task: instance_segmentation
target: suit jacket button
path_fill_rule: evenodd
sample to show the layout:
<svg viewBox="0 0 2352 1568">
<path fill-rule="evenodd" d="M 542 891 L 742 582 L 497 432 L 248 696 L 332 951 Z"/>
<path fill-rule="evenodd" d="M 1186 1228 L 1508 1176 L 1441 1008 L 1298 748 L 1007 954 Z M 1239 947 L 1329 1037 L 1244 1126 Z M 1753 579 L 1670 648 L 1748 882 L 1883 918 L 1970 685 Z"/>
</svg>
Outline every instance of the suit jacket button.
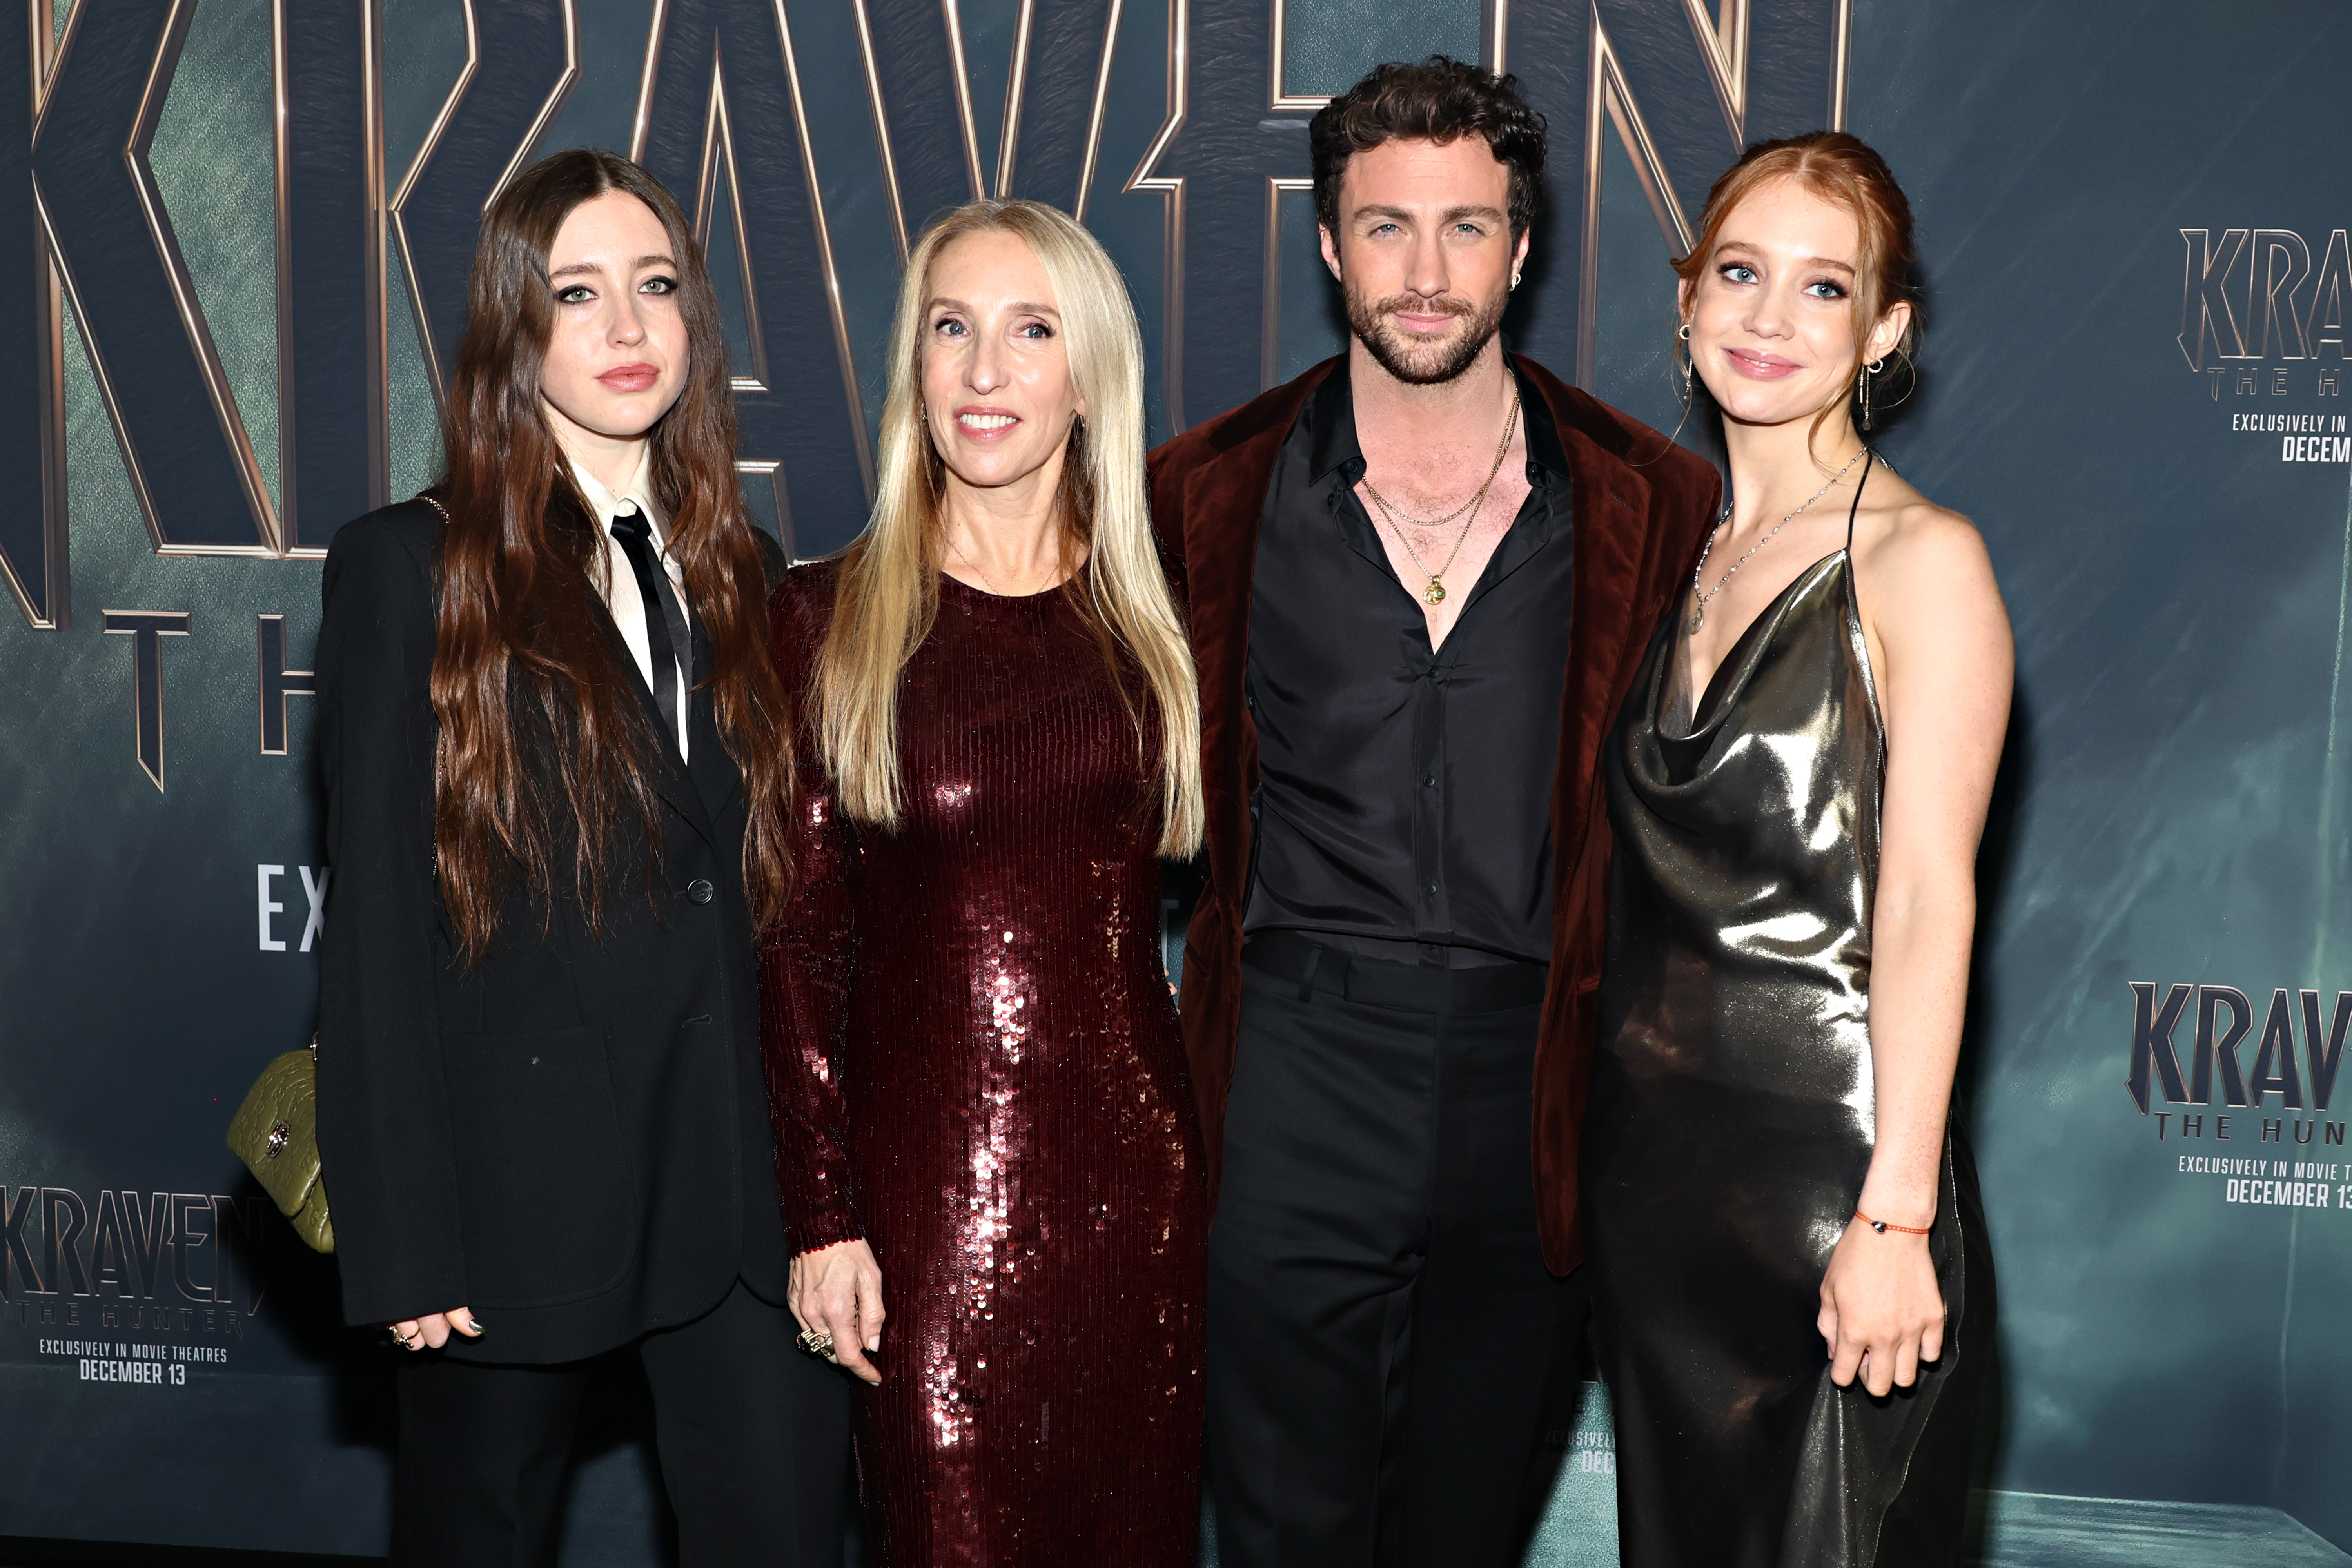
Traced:
<svg viewBox="0 0 2352 1568">
<path fill-rule="evenodd" d="M 715 896 L 715 889 L 710 881 L 698 878 L 688 885 L 686 893 L 690 901 L 698 905 L 708 905 Z"/>
</svg>

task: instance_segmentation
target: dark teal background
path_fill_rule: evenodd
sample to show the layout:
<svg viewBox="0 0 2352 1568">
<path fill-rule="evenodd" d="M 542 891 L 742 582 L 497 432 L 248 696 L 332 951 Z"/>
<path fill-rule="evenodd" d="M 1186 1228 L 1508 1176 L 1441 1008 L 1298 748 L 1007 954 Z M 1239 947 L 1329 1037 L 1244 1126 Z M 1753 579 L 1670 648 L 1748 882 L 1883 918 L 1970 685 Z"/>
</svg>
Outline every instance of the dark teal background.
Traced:
<svg viewBox="0 0 2352 1568">
<path fill-rule="evenodd" d="M 2263 1008 L 2273 988 L 2352 989 L 2343 661 L 2352 522 L 2346 464 L 2283 464 L 2277 437 L 2231 432 L 2231 415 L 2352 411 L 2273 346 L 2252 395 L 2194 372 L 2180 349 L 2184 228 L 2292 228 L 2317 253 L 2352 217 L 2352 171 L 2340 152 L 2352 17 L 2336 0 L 2279 0 L 2259 8 L 2184 0 L 1853 0 L 1847 124 L 1885 153 L 1917 208 L 1928 323 L 1919 384 L 1883 440 L 1905 475 L 1983 528 L 2018 630 L 2018 710 L 1983 866 L 1984 921 L 1962 1092 L 1978 1146 L 2002 1289 L 2000 1405 L 1985 1447 L 1988 1563 L 2343 1563 L 2352 1541 L 2346 1300 L 2352 1289 L 2352 1212 L 2233 1206 L 2179 1153 L 2294 1159 L 2238 1112 L 2231 1142 L 2162 1140 L 2125 1093 L 2134 981 L 2237 986 Z M 61 631 L 0 617 L 0 1183 L 71 1190 L 250 1194 L 219 1135 L 259 1065 L 307 1039 L 315 990 L 297 866 L 318 863 L 309 700 L 294 698 L 289 755 L 257 751 L 255 616 L 285 615 L 291 666 L 307 668 L 318 615 L 316 562 L 155 553 L 69 310 L 63 343 L 72 615 Z M 176 1388 L 84 1384 L 43 1338 L 92 1338 L 111 1300 L 7 1284 L 0 1313 L 0 1533 L 380 1552 L 387 1485 L 384 1353 L 336 1327 L 331 1270 L 266 1224 L 232 1306 L 158 1298 L 217 1320 L 164 1338 L 228 1348 Z M 269 0 L 199 0 L 158 121 L 151 162 L 241 418 L 272 490 L 279 485 Z M 1169 197 L 1126 188 L 1167 122 L 1171 5 L 1123 0 L 1088 221 L 1129 278 L 1152 360 L 1152 437 L 1200 416 L 1216 331 L 1258 364 L 1258 298 L 1205 287 L 1200 248 L 1173 291 L 1185 314 L 1184 404 L 1171 399 Z M 865 417 L 878 414 L 898 256 L 850 0 L 787 6 Z M 1668 246 L 1616 132 L 1602 132 L 1591 389 L 1664 428 L 1678 420 Z M 1478 0 L 1288 0 L 1284 90 L 1328 94 L 1381 58 L 1484 47 Z M 388 187 L 396 187 L 467 61 L 463 0 L 383 0 L 383 135 Z M 576 0 L 580 77 L 537 145 L 628 146 L 654 9 L 649 0 Z M 654 1562 L 660 1521 L 625 1401 L 601 1416 L 573 1499 L 568 1564 Z M 1294 374 L 1341 342 L 1304 191 L 1277 199 L 1276 372 Z M 1581 225 L 1581 131 L 1556 121 L 1550 247 L 1507 331 L 1571 374 L 1562 268 Z M 388 288 L 390 493 L 409 495 L 434 473 L 432 388 L 397 260 Z M 1606 1420 L 1589 1407 L 1533 1563 L 1610 1562 Z M 131 639 L 100 633 L 102 609 L 188 611 L 193 634 L 163 642 L 165 788 L 133 754 Z M 1019 3 L 968 0 L 959 8 L 985 179 L 991 179 Z M 761 299 L 773 374 L 840 382 L 823 300 Z M 1184 154 L 1305 178 L 1304 110 L 1267 112 Z M 1270 4 L 1191 4 L 1193 128 L 1213 95 L 1201 71 L 1265 33 Z M 1688 39 L 1685 0 L 1612 0 L 1599 7 L 1613 38 Z M 284 952 L 257 951 L 256 864 L 282 864 Z M 863 521 L 853 508 L 794 511 L 801 553 L 836 547 Z M 1563 68 L 1530 52 L 1547 37 L 1523 5 L 1507 34 L 1513 69 Z M 1635 80 L 1654 129 L 1717 111 Z M 710 239 L 715 266 L 732 268 L 735 218 L 722 207 Z M 1262 256 L 1265 233 L 1242 226 L 1205 243 Z M 0 179 L 25 179 L 26 146 L 10 132 Z M 30 506 L 37 475 L 16 473 L 11 505 Z M 739 156 L 764 135 L 737 111 Z"/>
</svg>

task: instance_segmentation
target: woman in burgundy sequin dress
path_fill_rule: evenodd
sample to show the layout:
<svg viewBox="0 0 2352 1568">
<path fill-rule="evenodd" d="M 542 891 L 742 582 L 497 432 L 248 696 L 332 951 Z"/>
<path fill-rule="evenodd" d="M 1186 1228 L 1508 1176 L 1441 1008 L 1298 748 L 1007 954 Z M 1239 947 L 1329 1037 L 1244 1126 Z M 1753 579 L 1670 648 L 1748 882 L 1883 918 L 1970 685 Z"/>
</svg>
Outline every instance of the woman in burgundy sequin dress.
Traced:
<svg viewBox="0 0 2352 1568">
<path fill-rule="evenodd" d="M 877 505 L 867 530 L 842 558 L 793 571 L 773 603 L 775 647 L 788 683 L 806 693 L 793 911 L 763 952 L 764 1026 L 786 1219 L 795 1249 L 793 1304 L 813 1346 L 868 1383 L 856 1402 L 858 1464 L 870 1530 L 882 1563 L 1191 1567 L 1197 1538 L 1205 1206 L 1197 1123 L 1160 942 L 1159 859 L 1190 855 L 1199 837 L 1197 699 L 1179 614 L 1150 540 L 1142 479 L 1141 345 L 1122 283 L 1094 241 L 1067 216 L 1033 204 L 982 202 L 942 217 L 913 256 L 896 321 Z"/>
</svg>

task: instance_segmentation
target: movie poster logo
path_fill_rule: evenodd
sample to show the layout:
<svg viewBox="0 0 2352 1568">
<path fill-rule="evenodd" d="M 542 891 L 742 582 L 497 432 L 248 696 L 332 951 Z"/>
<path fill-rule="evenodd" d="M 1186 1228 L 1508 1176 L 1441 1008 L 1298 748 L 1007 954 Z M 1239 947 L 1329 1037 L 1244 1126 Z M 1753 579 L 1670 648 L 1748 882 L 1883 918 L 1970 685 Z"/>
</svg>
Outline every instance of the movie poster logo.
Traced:
<svg viewBox="0 0 2352 1568">
<path fill-rule="evenodd" d="M 2275 988 L 2263 1009 L 2244 990 L 2224 985 L 2131 982 L 2136 1014 L 2126 1088 L 2159 1142 L 2191 1145 L 2170 1153 L 2173 1173 L 2203 1182 L 2223 1205 L 2352 1213 L 2352 1147 L 2347 1147 L 2347 1121 L 2328 1117 L 2352 1021 L 2352 992 L 2339 992 L 2325 1013 L 2320 991 Z"/>
<path fill-rule="evenodd" d="M 267 1200 L 205 1194 L 100 1190 L 93 1196 L 68 1186 L 0 1184 L 0 1344 L 37 1362 L 66 1363 L 79 1381 L 163 1388 L 186 1386 L 190 1366 L 225 1367 L 264 1299 L 257 1253 L 284 1225 Z"/>
<path fill-rule="evenodd" d="M 2184 247 L 2180 323 L 2177 342 L 2189 371 L 2202 381 L 2209 401 L 2230 404 L 2228 431 L 2263 439 L 2284 464 L 2352 464 L 2352 415 L 2343 410 L 2347 339 L 2352 341 L 2352 239 L 2339 227 L 2316 243 L 2291 227 L 2180 228 Z"/>
</svg>

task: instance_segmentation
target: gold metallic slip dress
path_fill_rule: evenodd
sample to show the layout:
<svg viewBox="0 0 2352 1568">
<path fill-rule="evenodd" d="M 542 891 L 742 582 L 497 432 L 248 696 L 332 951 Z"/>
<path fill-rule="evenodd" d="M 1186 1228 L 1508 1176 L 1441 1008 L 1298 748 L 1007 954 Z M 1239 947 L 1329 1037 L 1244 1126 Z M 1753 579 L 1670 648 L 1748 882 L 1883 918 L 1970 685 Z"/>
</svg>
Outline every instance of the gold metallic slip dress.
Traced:
<svg viewBox="0 0 2352 1568">
<path fill-rule="evenodd" d="M 1875 1139 L 1869 1010 L 1872 903 L 1877 869 L 1885 739 L 1853 584 L 1851 511 L 1846 545 L 1804 571 L 1743 633 L 1678 734 L 1664 719 L 1681 613 L 1668 614 L 1621 714 L 1604 757 L 1614 837 L 1610 934 L 1582 1169 L 1585 1227 L 1602 1367 L 1612 1384 L 1617 1428 L 1621 1559 L 1627 1568 L 1916 1568 L 1959 1562 L 1975 1410 L 1988 1367 L 1994 1294 L 1972 1163 L 1958 1130 L 1948 1131 L 1929 1247 L 1949 1318 L 1941 1359 L 1885 1400 L 1832 1384 L 1817 1321 L 1819 1282 L 1856 1205 Z"/>
</svg>

